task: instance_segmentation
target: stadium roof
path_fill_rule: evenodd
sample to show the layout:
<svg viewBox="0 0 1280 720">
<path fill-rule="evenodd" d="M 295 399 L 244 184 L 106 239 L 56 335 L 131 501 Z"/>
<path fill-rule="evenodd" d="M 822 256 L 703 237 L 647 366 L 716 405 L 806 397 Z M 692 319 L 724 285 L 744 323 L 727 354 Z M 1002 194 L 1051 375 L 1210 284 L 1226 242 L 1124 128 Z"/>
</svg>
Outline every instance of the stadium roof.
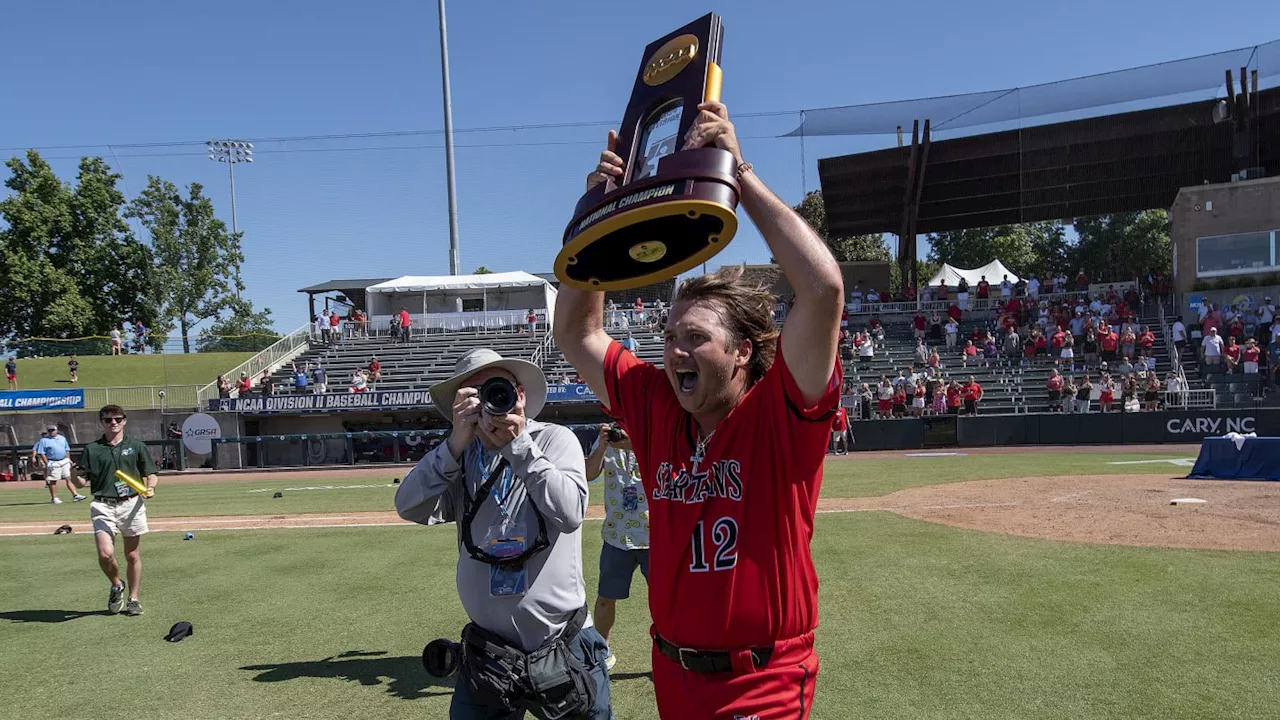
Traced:
<svg viewBox="0 0 1280 720">
<path fill-rule="evenodd" d="M 1230 181 L 1241 169 L 1261 167 L 1268 176 L 1280 175 L 1280 87 L 1256 93 L 1247 111 L 1252 125 L 1246 134 L 1237 133 L 1234 121 L 1215 122 L 1214 111 L 1219 101 L 1211 100 L 938 141 L 819 160 L 819 170 L 830 232 L 835 236 L 887 232 L 901 234 L 912 226 L 915 234 L 1170 207 L 1180 187 Z M 1245 159 L 1235 156 L 1243 148 Z"/>
<path fill-rule="evenodd" d="M 303 293 L 316 294 L 320 293 L 354 289 L 364 289 L 395 278 L 378 278 L 353 279 L 345 280 L 334 280 L 302 288 L 297 291 Z"/>
</svg>

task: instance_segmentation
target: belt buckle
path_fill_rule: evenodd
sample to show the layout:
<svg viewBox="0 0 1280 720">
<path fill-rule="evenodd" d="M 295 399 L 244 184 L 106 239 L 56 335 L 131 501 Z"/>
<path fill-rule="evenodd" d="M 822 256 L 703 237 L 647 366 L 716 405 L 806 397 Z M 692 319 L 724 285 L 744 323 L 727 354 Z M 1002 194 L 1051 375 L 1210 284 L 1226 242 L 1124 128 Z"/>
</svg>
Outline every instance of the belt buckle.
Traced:
<svg viewBox="0 0 1280 720">
<path fill-rule="evenodd" d="M 679 663 L 684 670 L 690 670 L 686 658 L 686 652 L 696 656 L 697 651 L 686 648 L 677 648 L 677 654 Z"/>
</svg>

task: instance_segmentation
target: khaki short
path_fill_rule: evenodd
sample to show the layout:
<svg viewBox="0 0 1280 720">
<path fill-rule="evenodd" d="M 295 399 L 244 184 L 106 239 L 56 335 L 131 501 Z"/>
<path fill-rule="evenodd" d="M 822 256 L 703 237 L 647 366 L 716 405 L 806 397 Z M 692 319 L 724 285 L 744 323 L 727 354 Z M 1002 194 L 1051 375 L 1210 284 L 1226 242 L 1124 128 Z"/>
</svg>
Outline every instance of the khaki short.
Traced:
<svg viewBox="0 0 1280 720">
<path fill-rule="evenodd" d="M 133 537 L 145 534 L 149 531 L 144 503 L 138 495 L 119 503 L 107 503 L 95 499 L 90 503 L 92 525 L 95 533 L 105 533 L 114 536 L 117 532 L 125 537 Z"/>
<path fill-rule="evenodd" d="M 61 480 L 70 478 L 71 474 L 72 464 L 69 458 L 55 461 L 48 461 L 45 477 L 46 483 L 50 484 L 54 484 Z"/>
</svg>

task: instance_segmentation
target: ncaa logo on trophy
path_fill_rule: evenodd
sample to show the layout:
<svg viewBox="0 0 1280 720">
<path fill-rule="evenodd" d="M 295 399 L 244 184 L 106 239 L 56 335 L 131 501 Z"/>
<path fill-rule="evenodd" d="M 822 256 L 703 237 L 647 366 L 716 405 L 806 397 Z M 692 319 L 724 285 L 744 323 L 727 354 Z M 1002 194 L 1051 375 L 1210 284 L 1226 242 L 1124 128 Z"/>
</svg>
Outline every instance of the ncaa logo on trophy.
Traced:
<svg viewBox="0 0 1280 720">
<path fill-rule="evenodd" d="M 696 119 L 699 103 L 720 101 L 722 28 L 720 17 L 713 12 L 647 45 L 618 135 L 617 152 L 625 161 L 625 175 L 597 185 L 582 196 L 566 229 L 554 269 L 559 281 L 582 290 L 603 291 L 631 289 L 673 277 L 708 260 L 727 246 L 736 233 L 739 190 L 732 154 L 716 147 L 677 150 Z"/>
</svg>

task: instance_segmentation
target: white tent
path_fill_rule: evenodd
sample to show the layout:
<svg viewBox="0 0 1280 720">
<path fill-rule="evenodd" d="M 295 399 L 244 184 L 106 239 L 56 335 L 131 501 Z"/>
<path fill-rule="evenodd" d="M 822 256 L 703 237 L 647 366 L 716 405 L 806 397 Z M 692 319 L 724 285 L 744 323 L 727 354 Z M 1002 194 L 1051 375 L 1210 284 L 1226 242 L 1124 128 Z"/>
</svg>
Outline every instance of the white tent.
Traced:
<svg viewBox="0 0 1280 720">
<path fill-rule="evenodd" d="M 985 276 L 989 284 L 997 287 L 1007 274 L 1010 283 L 1016 283 L 1020 278 L 1006 267 L 997 259 L 981 267 L 969 270 L 956 268 L 944 263 L 941 268 L 928 282 L 928 286 L 936 287 L 945 282 L 948 288 L 954 289 L 963 277 L 976 292 L 976 284 Z"/>
<path fill-rule="evenodd" d="M 407 309 L 418 326 L 458 329 L 464 327 L 495 327 L 523 324 L 526 312 L 533 310 L 548 323 L 552 322 L 557 291 L 548 281 L 522 271 L 452 276 L 403 276 L 366 288 L 366 305 L 371 320 L 377 325 L 402 308 Z"/>
</svg>

